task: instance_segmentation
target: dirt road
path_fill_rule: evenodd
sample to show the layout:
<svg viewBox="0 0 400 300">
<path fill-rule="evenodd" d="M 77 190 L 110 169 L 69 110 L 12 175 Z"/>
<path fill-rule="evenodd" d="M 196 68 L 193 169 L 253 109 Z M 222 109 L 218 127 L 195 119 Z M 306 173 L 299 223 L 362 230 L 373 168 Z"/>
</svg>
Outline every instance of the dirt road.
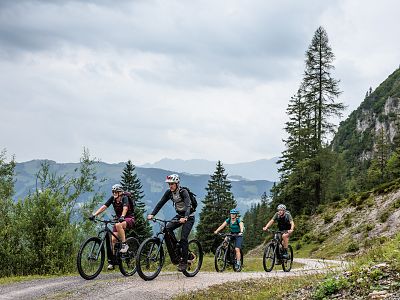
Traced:
<svg viewBox="0 0 400 300">
<path fill-rule="evenodd" d="M 0 285 L 0 299 L 108 299 L 112 298 L 117 299 L 170 299 L 172 296 L 189 291 L 206 288 L 212 285 L 219 284 L 230 281 L 238 281 L 252 278 L 254 279 L 261 278 L 291 276 L 298 276 L 325 272 L 333 267 L 345 267 L 344 263 L 340 261 L 322 261 L 310 259 L 296 259 L 294 260 L 305 265 L 300 269 L 295 269 L 287 273 L 275 268 L 276 270 L 269 273 L 263 272 L 242 272 L 238 273 L 228 272 L 221 273 L 213 272 L 199 272 L 194 278 L 188 278 L 177 272 L 162 272 L 157 278 L 152 281 L 144 281 L 136 274 L 131 277 L 125 277 L 116 272 L 110 273 L 102 273 L 96 279 L 89 281 L 85 280 L 78 276 L 60 277 L 48 279 L 39 279 L 5 285 Z"/>
</svg>

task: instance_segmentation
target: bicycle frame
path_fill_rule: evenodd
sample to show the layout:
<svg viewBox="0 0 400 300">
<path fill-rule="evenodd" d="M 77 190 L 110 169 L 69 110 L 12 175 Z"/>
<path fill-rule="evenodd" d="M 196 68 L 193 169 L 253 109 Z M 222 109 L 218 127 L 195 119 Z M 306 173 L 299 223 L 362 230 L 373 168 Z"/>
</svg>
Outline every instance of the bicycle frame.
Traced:
<svg viewBox="0 0 400 300">
<path fill-rule="evenodd" d="M 115 221 L 105 220 L 97 220 L 95 221 L 103 223 L 102 227 L 103 227 L 98 233 L 98 237 L 101 241 L 101 243 L 99 249 L 100 249 L 105 246 L 107 253 L 107 257 L 112 260 L 116 260 L 116 254 L 118 250 L 117 248 L 114 255 L 111 244 L 112 235 L 113 236 L 117 239 L 117 241 L 116 245 L 120 245 L 121 241 L 119 237 L 108 227 L 108 224 L 114 225 L 116 223 Z M 97 255 L 96 260 L 100 254 L 98 251 Z M 92 251 L 94 250 L 93 248 Z"/>
<path fill-rule="evenodd" d="M 238 269 L 236 269 L 236 253 L 234 241 L 234 237 L 240 236 L 239 234 L 225 233 L 220 233 L 217 235 L 219 235 L 224 238 L 220 245 L 217 249 L 217 251 L 215 255 L 215 263 L 217 271 L 219 271 L 217 266 L 217 262 L 218 260 L 217 255 L 218 249 L 223 248 L 227 250 L 225 251 L 224 252 L 223 260 L 226 266 L 226 264 L 232 265 L 235 271 L 240 271 L 241 267 Z M 241 264 L 240 264 L 242 267 L 243 259 L 243 255 L 242 250 L 240 250 L 241 254 Z M 222 272 L 224 268 L 226 267 L 222 267 Z"/>
<path fill-rule="evenodd" d="M 228 251 L 225 252 L 225 261 L 230 264 L 233 265 L 235 264 L 236 257 L 234 241 L 235 240 L 231 238 L 235 235 L 229 234 L 227 234 L 221 244 L 222 245 L 225 247 L 225 243 L 227 243 L 226 247 L 228 248 Z"/>
<path fill-rule="evenodd" d="M 272 232 L 274 235 L 274 237 L 269 241 L 272 242 L 275 244 L 275 248 L 276 258 L 280 260 L 281 258 L 282 260 L 282 254 L 280 250 L 283 249 L 282 238 L 282 234 L 287 233 L 287 231 L 281 231 L 277 230 L 279 231 L 272 231 Z"/>
<path fill-rule="evenodd" d="M 170 222 L 178 222 L 175 220 L 163 220 L 155 218 L 152 219 L 152 220 L 159 223 L 161 227 L 159 232 L 154 236 L 159 239 L 160 243 L 160 247 L 158 248 L 157 257 L 159 256 L 159 251 L 163 248 L 161 247 L 164 243 L 166 244 L 168 253 L 173 264 L 178 264 L 180 260 L 181 256 L 179 252 L 178 243 L 178 242 L 174 234 L 168 230 L 166 226 Z"/>
</svg>

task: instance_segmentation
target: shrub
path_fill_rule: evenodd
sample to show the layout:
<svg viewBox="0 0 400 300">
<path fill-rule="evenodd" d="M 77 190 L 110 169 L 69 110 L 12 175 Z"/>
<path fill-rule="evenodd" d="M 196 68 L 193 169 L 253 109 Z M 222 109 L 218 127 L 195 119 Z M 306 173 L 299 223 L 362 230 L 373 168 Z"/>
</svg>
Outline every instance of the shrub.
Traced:
<svg viewBox="0 0 400 300">
<path fill-rule="evenodd" d="M 334 214 L 330 213 L 326 213 L 323 217 L 325 225 L 326 224 L 331 223 L 334 217 Z"/>
<path fill-rule="evenodd" d="M 341 276 L 339 277 L 330 277 L 324 280 L 317 288 L 313 295 L 315 299 L 326 299 L 326 296 L 332 295 L 336 293 L 342 289 L 346 288 L 350 286 L 350 284 L 347 279 Z"/>
<path fill-rule="evenodd" d="M 358 244 L 354 243 L 356 242 L 352 242 L 348 245 L 347 252 L 355 252 L 359 250 L 359 248 Z"/>
<path fill-rule="evenodd" d="M 312 234 L 308 233 L 304 235 L 303 234 L 302 241 L 302 242 L 306 244 L 310 243 L 310 241 L 315 240 L 315 238 Z"/>
<path fill-rule="evenodd" d="M 365 229 L 367 232 L 371 231 L 374 227 L 374 225 L 372 224 L 367 224 L 365 228 Z"/>
<path fill-rule="evenodd" d="M 344 220 L 344 225 L 348 227 L 350 227 L 352 224 L 351 216 L 350 215 L 346 215 L 345 219 Z"/>
<path fill-rule="evenodd" d="M 317 242 L 319 243 L 323 243 L 326 239 L 327 237 L 325 236 L 327 235 L 321 234 L 317 237 Z"/>
<path fill-rule="evenodd" d="M 389 211 L 386 211 L 382 213 L 379 218 L 381 223 L 387 222 L 385 221 L 388 219 L 389 215 Z"/>
<path fill-rule="evenodd" d="M 300 241 L 298 242 L 297 242 L 295 246 L 295 250 L 300 250 L 302 247 L 302 245 Z"/>
</svg>

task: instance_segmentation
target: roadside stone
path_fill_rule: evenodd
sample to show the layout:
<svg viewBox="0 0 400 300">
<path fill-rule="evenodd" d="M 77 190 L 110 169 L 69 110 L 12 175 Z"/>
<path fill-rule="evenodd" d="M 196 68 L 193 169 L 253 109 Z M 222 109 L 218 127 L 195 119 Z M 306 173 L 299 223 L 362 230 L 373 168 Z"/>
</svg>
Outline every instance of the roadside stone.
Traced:
<svg viewBox="0 0 400 300">
<path fill-rule="evenodd" d="M 368 296 L 368 299 L 384 299 L 388 298 L 391 294 L 386 291 L 375 291 L 371 292 Z"/>
</svg>

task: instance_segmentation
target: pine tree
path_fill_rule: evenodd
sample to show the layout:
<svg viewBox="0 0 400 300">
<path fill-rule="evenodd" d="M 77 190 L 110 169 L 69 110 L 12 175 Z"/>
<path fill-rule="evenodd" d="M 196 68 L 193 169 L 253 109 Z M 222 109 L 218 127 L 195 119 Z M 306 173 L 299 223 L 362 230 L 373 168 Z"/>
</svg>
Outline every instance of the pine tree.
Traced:
<svg viewBox="0 0 400 300">
<path fill-rule="evenodd" d="M 345 106 L 339 102 L 334 101 L 341 93 L 339 89 L 339 81 L 335 79 L 331 76 L 331 71 L 335 69 L 332 63 L 334 59 L 334 55 L 331 48 L 328 43 L 328 37 L 324 28 L 319 27 L 316 31 L 309 47 L 306 53 L 306 67 L 301 87 L 302 93 L 306 102 L 307 109 L 312 113 L 312 141 L 313 148 L 310 153 L 313 160 L 312 164 L 315 168 L 313 177 L 315 178 L 314 187 L 314 204 L 315 206 L 321 203 L 321 164 L 319 158 L 320 151 L 324 144 L 324 139 L 334 132 L 335 125 L 331 122 L 331 117 L 336 116 L 340 117 Z"/>
<path fill-rule="evenodd" d="M 145 203 L 141 200 L 144 196 L 140 180 L 135 172 L 135 167 L 129 159 L 126 165 L 123 170 L 123 173 L 121 177 L 121 185 L 123 186 L 124 190 L 130 192 L 135 202 L 135 207 L 134 211 L 135 223 L 133 231 L 128 233 L 129 236 L 134 232 L 139 239 L 141 241 L 148 237 L 152 236 L 152 230 L 150 225 L 148 221 L 144 218 L 145 208 Z"/>
<path fill-rule="evenodd" d="M 279 169 L 281 176 L 281 181 L 285 181 L 292 171 L 300 161 L 308 156 L 309 143 L 308 136 L 309 138 L 308 114 L 306 111 L 306 107 L 299 90 L 296 95 L 291 98 L 287 110 L 287 114 L 290 120 L 286 122 L 285 130 L 288 134 L 288 138 L 284 141 L 287 149 L 283 151 L 281 159 L 277 163 L 282 165 Z"/>
<path fill-rule="evenodd" d="M 197 239 L 200 241 L 205 252 L 215 251 L 218 242 L 213 233 L 229 215 L 229 210 L 236 207 L 236 202 L 231 191 L 231 185 L 229 180 L 227 180 L 227 174 L 224 174 L 225 170 L 221 162 L 218 161 L 215 172 L 211 177 L 206 188 L 207 193 L 204 200 L 202 201 L 204 205 L 200 213 L 200 220 L 197 228 Z"/>
</svg>

